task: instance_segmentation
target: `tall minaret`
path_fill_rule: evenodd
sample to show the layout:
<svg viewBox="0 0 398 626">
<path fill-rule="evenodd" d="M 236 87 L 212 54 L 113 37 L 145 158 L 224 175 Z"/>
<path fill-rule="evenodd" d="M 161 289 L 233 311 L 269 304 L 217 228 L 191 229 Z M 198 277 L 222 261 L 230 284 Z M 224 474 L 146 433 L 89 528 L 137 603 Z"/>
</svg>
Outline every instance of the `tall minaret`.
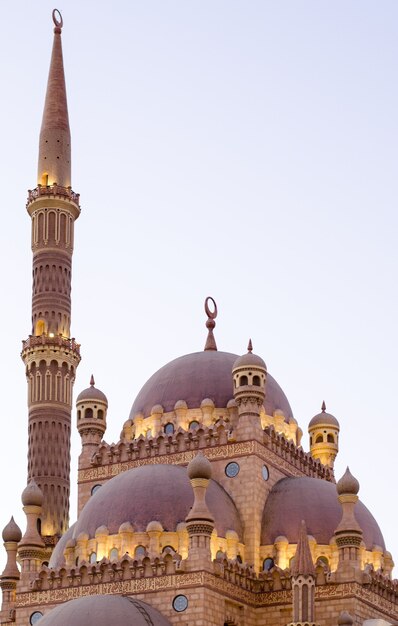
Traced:
<svg viewBox="0 0 398 626">
<path fill-rule="evenodd" d="M 32 334 L 24 341 L 21 355 L 26 367 L 28 388 L 29 426 L 28 457 L 28 480 L 34 479 L 44 495 L 41 532 L 49 547 L 68 527 L 70 482 L 70 440 L 72 391 L 76 369 L 80 361 L 80 347 L 70 335 L 71 309 L 71 271 L 73 248 L 74 222 L 80 214 L 79 196 L 71 190 L 71 160 L 70 135 L 61 40 L 62 18 L 58 10 L 53 10 L 54 38 L 40 138 L 37 188 L 28 193 L 27 210 L 32 220 L 33 279 L 32 300 Z"/>
</svg>

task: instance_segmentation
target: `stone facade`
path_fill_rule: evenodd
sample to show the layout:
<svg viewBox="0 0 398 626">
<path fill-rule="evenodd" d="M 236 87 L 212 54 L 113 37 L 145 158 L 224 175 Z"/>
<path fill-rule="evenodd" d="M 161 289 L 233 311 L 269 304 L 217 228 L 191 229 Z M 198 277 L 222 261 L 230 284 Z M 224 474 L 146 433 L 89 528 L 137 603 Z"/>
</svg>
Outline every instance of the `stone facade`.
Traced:
<svg viewBox="0 0 398 626">
<path fill-rule="evenodd" d="M 0 580 L 3 595 L 0 623 L 21 626 L 37 623 L 54 624 L 52 609 L 65 607 L 64 623 L 68 623 L 68 608 L 87 597 L 106 603 L 108 598 L 134 598 L 134 609 L 143 621 L 133 623 L 209 626 L 312 626 L 363 625 L 368 619 L 379 619 L 390 625 L 398 621 L 398 581 L 391 580 L 393 563 L 376 522 L 358 501 L 359 482 L 348 471 L 336 485 L 332 466 L 338 450 L 340 426 L 324 405 L 310 423 L 311 453 L 305 452 L 300 445 L 302 432 L 292 414 L 286 398 L 249 342 L 248 352 L 240 357 L 218 352 L 214 333 L 217 308 L 211 297 L 205 304 L 208 334 L 203 353 L 187 354 L 187 381 L 183 381 L 184 372 L 169 364 L 160 384 L 141 390 L 137 402 L 142 404 L 123 425 L 119 443 L 104 443 L 108 402 L 93 380 L 77 399 L 76 421 L 82 444 L 78 472 L 78 522 L 68 530 L 69 492 L 69 463 L 72 393 L 81 348 L 70 335 L 71 307 L 70 296 L 74 222 L 80 214 L 79 196 L 72 191 L 70 170 L 71 148 L 61 42 L 62 17 L 54 10 L 54 44 L 40 141 L 37 189 L 29 192 L 27 208 L 32 220 L 33 277 L 32 333 L 24 343 L 22 353 L 28 383 L 29 447 L 28 485 L 21 496 L 27 521 L 23 535 L 12 519 L 2 533 L 8 562 Z M 98 623 L 87 614 L 72 618 L 76 626 Z M 308 507 L 313 490 L 320 494 L 317 503 Z M 155 608 L 160 619 L 150 617 L 146 605 Z M 220 373 L 226 362 L 232 362 L 228 373 Z M 279 502 L 284 512 L 272 509 L 272 502 Z M 204 390 L 201 397 L 194 393 L 201 384 Z M 299 492 L 293 506 L 292 489 Z M 145 395 L 155 401 L 147 407 Z"/>
</svg>

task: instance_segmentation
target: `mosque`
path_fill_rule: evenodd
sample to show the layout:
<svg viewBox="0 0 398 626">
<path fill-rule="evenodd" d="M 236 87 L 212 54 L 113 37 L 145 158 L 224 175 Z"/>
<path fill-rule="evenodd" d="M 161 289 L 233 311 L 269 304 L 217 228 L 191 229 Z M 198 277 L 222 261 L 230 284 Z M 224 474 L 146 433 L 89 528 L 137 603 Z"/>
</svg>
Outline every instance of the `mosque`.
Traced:
<svg viewBox="0 0 398 626">
<path fill-rule="evenodd" d="M 242 356 L 217 350 L 215 334 L 217 307 L 212 297 L 205 300 L 206 332 L 204 350 L 181 356 L 155 372 L 138 393 L 117 444 L 105 443 L 108 402 L 93 380 L 76 398 L 76 425 L 82 441 L 78 465 L 78 520 L 69 527 L 70 471 L 70 443 L 72 419 L 72 393 L 81 347 L 71 335 L 71 271 L 75 222 L 80 214 L 80 197 L 71 187 L 71 145 L 61 40 L 62 16 L 54 9 L 54 40 L 39 145 L 37 186 L 28 192 L 27 208 L 32 224 L 33 277 L 31 334 L 23 343 L 22 354 L 28 386 L 28 478 L 21 498 L 27 523 L 22 532 L 11 517 L 2 534 L 8 559 L 0 580 L 2 595 L 0 624 L 55 626 L 309 626 L 398 625 L 398 581 L 392 580 L 393 561 L 376 520 L 358 497 L 359 481 L 348 470 L 336 483 L 333 467 L 339 446 L 339 422 L 325 407 L 309 422 L 310 452 L 303 451 L 300 428 L 284 393 L 250 343 Z"/>
</svg>

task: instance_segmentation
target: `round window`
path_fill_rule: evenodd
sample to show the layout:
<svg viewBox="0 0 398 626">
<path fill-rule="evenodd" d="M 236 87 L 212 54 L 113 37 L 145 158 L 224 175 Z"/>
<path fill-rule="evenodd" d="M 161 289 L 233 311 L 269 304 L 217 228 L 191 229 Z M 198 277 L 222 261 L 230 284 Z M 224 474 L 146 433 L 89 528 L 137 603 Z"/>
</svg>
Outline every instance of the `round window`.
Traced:
<svg viewBox="0 0 398 626">
<path fill-rule="evenodd" d="M 267 481 L 269 478 L 269 471 L 267 466 L 265 465 L 263 465 L 262 470 L 262 475 L 264 480 Z"/>
<path fill-rule="evenodd" d="M 30 617 L 30 624 L 33 625 L 37 623 L 41 618 L 43 615 L 44 614 L 39 611 L 35 611 L 37 612 L 32 613 Z"/>
<path fill-rule="evenodd" d="M 180 612 L 182 612 L 186 610 L 188 606 L 188 600 L 186 596 L 184 595 L 177 595 L 173 600 L 172 605 L 175 611 Z"/>
<path fill-rule="evenodd" d="M 237 476 L 240 470 L 240 467 L 238 463 L 234 462 L 229 462 L 225 468 L 225 473 L 228 477 L 233 478 Z"/>
</svg>

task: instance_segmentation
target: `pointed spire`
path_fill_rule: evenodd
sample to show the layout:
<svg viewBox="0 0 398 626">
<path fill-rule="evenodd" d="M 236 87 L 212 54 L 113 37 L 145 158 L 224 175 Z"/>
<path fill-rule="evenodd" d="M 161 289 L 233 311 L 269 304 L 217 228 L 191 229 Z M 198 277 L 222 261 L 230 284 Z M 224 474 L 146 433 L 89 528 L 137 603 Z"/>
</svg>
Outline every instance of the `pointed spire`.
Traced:
<svg viewBox="0 0 398 626">
<path fill-rule="evenodd" d="M 324 412 L 326 411 L 326 406 L 325 401 L 322 402 L 321 411 Z"/>
<path fill-rule="evenodd" d="M 55 26 L 52 52 L 40 136 L 38 171 L 38 183 L 45 186 L 56 183 L 61 186 L 67 187 L 71 185 L 71 164 L 70 134 L 65 80 L 61 36 L 61 32 L 63 24 L 62 16 L 58 10 L 54 9 L 52 15 Z"/>
<path fill-rule="evenodd" d="M 292 565 L 291 574 L 296 577 L 300 575 L 308 575 L 315 576 L 315 571 L 310 549 L 307 532 L 305 521 L 302 520 L 299 534 L 296 552 Z"/>
<path fill-rule="evenodd" d="M 90 386 L 95 386 L 95 382 L 93 374 L 92 373 L 90 380 Z"/>
<path fill-rule="evenodd" d="M 249 341 L 247 351 L 248 349 L 248 353 L 252 353 L 253 350 L 252 341 L 250 337 Z"/>
<path fill-rule="evenodd" d="M 207 297 L 205 301 L 205 311 L 208 317 L 206 322 L 206 326 L 208 330 L 208 334 L 204 350 L 206 351 L 209 350 L 217 351 L 217 347 L 213 332 L 216 324 L 214 320 L 217 316 L 217 306 L 215 300 L 211 297 Z M 211 301 L 213 306 L 213 312 L 209 306 L 209 301 Z"/>
</svg>

